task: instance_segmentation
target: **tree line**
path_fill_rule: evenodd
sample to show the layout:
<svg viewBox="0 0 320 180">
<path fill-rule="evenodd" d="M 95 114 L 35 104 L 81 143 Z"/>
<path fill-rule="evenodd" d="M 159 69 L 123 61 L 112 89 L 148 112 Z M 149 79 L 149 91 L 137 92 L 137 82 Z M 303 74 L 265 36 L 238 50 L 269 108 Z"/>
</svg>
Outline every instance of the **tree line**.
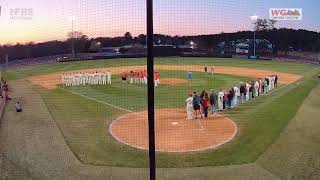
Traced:
<svg viewBox="0 0 320 180">
<path fill-rule="evenodd" d="M 62 42 L 57 40 L 39 43 L 35 43 L 31 42 L 23 44 L 18 43 L 14 45 L 4 45 L 0 46 L 0 58 L 3 59 L 7 53 L 11 60 L 12 59 L 34 58 L 39 57 L 66 54 L 70 54 L 73 46 L 76 53 L 94 53 L 99 51 L 103 47 L 119 47 L 127 45 L 146 45 L 146 34 L 141 34 L 135 37 L 134 38 L 130 32 L 125 33 L 123 36 L 117 37 L 106 37 L 90 38 L 82 33 L 76 31 L 67 33 L 68 38 Z M 278 29 L 274 28 L 272 22 L 259 22 L 259 20 L 255 22 L 256 28 L 256 39 L 267 39 L 273 44 L 274 54 L 278 51 L 286 52 L 290 50 L 310 52 L 320 52 L 320 32 L 316 32 L 302 29 L 294 29 L 282 28 Z M 240 32 L 228 33 L 221 32 L 220 34 L 192 36 L 174 36 L 155 34 L 154 42 L 155 44 L 178 45 L 188 45 L 192 41 L 197 44 L 197 48 L 209 49 L 214 48 L 223 41 L 232 41 L 244 39 L 253 39 L 253 31 L 238 31 Z"/>
</svg>

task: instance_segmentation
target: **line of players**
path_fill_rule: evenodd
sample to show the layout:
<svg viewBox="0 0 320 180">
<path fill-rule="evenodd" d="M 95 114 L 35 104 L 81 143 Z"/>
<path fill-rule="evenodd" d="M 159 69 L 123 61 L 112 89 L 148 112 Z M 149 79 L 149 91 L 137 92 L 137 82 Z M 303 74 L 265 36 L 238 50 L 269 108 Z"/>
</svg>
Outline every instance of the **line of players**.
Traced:
<svg viewBox="0 0 320 180">
<path fill-rule="evenodd" d="M 235 85 L 228 90 L 220 89 L 217 95 L 212 89 L 210 95 L 205 91 L 203 90 L 199 97 L 195 91 L 193 94 L 189 94 L 189 98 L 186 100 L 187 106 L 187 119 L 193 119 L 194 117 L 193 112 L 195 112 L 195 116 L 196 120 L 197 118 L 198 111 L 201 118 L 203 117 L 208 118 L 208 108 L 210 107 L 212 113 L 216 113 L 217 109 L 220 111 L 226 109 L 230 109 L 238 105 L 250 100 L 263 94 L 264 93 L 266 94 L 278 86 L 278 75 L 271 75 L 264 78 L 260 78 L 255 81 L 240 82 L 239 86 Z"/>
<path fill-rule="evenodd" d="M 127 80 L 129 84 L 142 84 L 147 85 L 147 76 L 148 78 L 147 71 L 145 70 L 141 71 L 137 71 L 123 72 L 120 74 L 120 76 L 123 82 L 127 82 Z M 160 84 L 160 73 L 156 71 L 154 74 L 154 84 L 155 86 L 159 86 Z"/>
<path fill-rule="evenodd" d="M 101 72 L 95 71 L 97 72 L 83 72 L 67 73 L 63 73 L 61 77 L 62 79 L 62 84 L 65 86 L 70 86 L 89 85 L 102 85 L 111 84 L 112 82 L 112 78 L 111 80 L 112 74 L 110 71 L 105 72 Z"/>
</svg>

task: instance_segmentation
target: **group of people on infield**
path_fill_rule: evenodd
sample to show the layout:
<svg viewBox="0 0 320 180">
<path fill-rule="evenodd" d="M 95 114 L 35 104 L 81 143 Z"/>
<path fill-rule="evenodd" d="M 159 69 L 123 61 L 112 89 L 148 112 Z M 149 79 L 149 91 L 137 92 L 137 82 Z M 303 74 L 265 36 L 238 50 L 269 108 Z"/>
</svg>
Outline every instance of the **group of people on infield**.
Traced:
<svg viewBox="0 0 320 180">
<path fill-rule="evenodd" d="M 123 82 L 129 82 L 129 84 L 142 84 L 147 85 L 148 81 L 147 80 L 148 75 L 146 70 L 142 70 L 144 71 L 138 71 L 122 72 L 120 75 L 121 78 Z M 160 84 L 160 74 L 157 70 L 155 73 L 154 71 L 154 84 L 155 86 L 159 86 Z"/>
<path fill-rule="evenodd" d="M 62 76 L 62 84 L 65 86 L 70 86 L 89 85 L 99 85 L 104 84 L 102 85 L 111 84 L 112 82 L 112 73 L 109 71 L 105 72 L 101 72 L 95 71 L 97 72 L 83 72 L 67 73 L 63 73 Z"/>
<path fill-rule="evenodd" d="M 217 94 L 213 89 L 210 94 L 203 90 L 200 95 L 195 92 L 189 94 L 189 96 L 186 100 L 187 108 L 187 119 L 198 119 L 198 113 L 201 118 L 208 118 L 208 109 L 211 108 L 211 113 L 214 114 L 219 111 L 226 109 L 230 109 L 263 94 L 266 94 L 273 89 L 277 87 L 278 83 L 278 75 L 270 75 L 264 78 L 260 78 L 255 81 L 240 82 L 239 86 L 235 85 L 228 90 L 220 89 Z"/>
</svg>

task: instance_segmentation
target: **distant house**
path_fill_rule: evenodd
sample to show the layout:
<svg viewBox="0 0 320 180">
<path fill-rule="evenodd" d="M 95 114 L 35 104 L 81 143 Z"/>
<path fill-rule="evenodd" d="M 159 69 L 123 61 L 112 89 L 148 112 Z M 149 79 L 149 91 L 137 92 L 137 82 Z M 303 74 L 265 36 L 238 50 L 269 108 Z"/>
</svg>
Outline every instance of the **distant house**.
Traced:
<svg viewBox="0 0 320 180">
<path fill-rule="evenodd" d="M 119 54 L 119 51 L 121 47 L 102 47 L 100 51 L 100 53 L 107 54 Z"/>
<path fill-rule="evenodd" d="M 228 41 L 229 42 L 224 41 L 216 45 L 218 46 L 214 47 L 215 52 L 222 54 L 252 54 L 254 45 L 254 40 L 252 39 L 238 39 L 240 40 Z M 271 53 L 273 45 L 267 40 L 265 39 L 256 39 L 255 45 L 256 49 L 256 51 L 259 55 L 260 52 L 261 54 L 266 53 Z"/>
</svg>

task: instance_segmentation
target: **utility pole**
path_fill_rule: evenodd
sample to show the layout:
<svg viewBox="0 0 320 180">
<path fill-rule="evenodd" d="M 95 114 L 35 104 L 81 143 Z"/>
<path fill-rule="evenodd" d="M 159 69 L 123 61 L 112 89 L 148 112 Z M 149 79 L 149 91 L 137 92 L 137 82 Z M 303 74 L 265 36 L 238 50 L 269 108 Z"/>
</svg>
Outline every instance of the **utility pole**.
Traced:
<svg viewBox="0 0 320 180">
<path fill-rule="evenodd" d="M 75 58 L 75 54 L 74 45 L 74 19 L 72 19 L 72 57 Z"/>
<path fill-rule="evenodd" d="M 8 55 L 7 53 L 5 57 L 6 59 L 6 68 L 8 68 L 9 64 L 9 60 Z"/>
</svg>

